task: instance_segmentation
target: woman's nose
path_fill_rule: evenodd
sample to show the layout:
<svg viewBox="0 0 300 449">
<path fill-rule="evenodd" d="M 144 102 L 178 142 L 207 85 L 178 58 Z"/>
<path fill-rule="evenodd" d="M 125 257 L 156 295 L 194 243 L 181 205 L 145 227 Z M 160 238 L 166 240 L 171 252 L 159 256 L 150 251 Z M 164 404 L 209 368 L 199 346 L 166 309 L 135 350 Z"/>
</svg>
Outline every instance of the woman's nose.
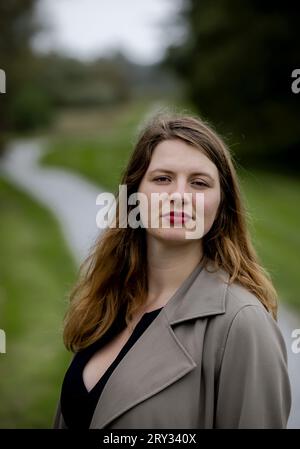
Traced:
<svg viewBox="0 0 300 449">
<path fill-rule="evenodd" d="M 188 183 L 186 180 L 179 180 L 172 185 L 171 190 L 171 194 L 179 193 L 183 198 L 184 193 L 189 193 L 190 191 Z"/>
<path fill-rule="evenodd" d="M 192 201 L 192 193 L 189 188 L 189 186 L 187 182 L 183 180 L 182 180 L 173 184 L 173 185 L 169 192 L 170 201 L 174 200 L 172 201 L 178 202 L 178 204 L 183 204 L 186 202 L 188 203 Z"/>
</svg>

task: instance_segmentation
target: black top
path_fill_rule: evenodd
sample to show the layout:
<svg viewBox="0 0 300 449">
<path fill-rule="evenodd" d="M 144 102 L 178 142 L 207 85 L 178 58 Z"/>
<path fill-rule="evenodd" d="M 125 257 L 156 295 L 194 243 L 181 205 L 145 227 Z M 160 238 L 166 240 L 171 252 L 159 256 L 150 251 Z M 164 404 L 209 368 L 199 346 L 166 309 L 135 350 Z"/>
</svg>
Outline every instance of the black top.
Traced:
<svg viewBox="0 0 300 449">
<path fill-rule="evenodd" d="M 94 353 L 107 343 L 109 342 L 111 338 L 122 330 L 126 325 L 124 318 L 117 320 L 103 336 L 97 341 L 75 354 L 75 355 L 65 375 L 62 385 L 60 401 L 61 403 L 61 410 L 65 423 L 68 428 L 89 428 L 94 411 L 100 396 L 105 385 L 113 371 L 125 355 L 155 318 L 163 307 L 162 307 L 149 312 L 145 313 L 135 327 L 127 342 L 122 348 L 116 358 L 108 368 L 93 388 L 88 392 L 84 383 L 82 375 L 85 366 Z"/>
</svg>

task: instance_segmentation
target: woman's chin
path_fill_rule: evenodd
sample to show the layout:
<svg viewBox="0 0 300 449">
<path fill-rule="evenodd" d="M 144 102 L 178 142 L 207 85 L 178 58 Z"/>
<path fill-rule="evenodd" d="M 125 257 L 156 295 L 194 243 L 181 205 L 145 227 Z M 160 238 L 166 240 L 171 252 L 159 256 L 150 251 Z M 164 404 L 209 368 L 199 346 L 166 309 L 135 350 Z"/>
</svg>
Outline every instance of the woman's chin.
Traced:
<svg viewBox="0 0 300 449">
<path fill-rule="evenodd" d="M 188 231 L 188 230 L 183 227 L 184 228 L 163 228 L 151 229 L 147 231 L 154 237 L 161 239 L 161 240 L 178 242 L 185 241 L 189 241 L 186 236 Z"/>
</svg>

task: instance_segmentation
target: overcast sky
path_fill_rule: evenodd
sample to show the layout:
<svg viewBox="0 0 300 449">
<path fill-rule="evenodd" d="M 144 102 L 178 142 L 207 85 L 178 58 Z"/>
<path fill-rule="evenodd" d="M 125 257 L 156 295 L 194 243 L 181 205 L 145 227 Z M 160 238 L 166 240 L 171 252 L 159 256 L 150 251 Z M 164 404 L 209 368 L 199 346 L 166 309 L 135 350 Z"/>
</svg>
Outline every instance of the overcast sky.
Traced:
<svg viewBox="0 0 300 449">
<path fill-rule="evenodd" d="M 44 24 L 48 25 L 48 31 L 45 31 L 34 40 L 34 47 L 42 52 L 54 49 L 82 59 L 89 59 L 107 53 L 110 49 L 121 48 L 131 60 L 143 64 L 156 63 L 162 56 L 165 48 L 172 42 L 180 40 L 182 33 L 182 29 L 178 27 L 167 28 L 166 23 L 173 23 L 177 12 L 184 0 L 40 0 L 37 11 L 38 15 Z"/>
</svg>

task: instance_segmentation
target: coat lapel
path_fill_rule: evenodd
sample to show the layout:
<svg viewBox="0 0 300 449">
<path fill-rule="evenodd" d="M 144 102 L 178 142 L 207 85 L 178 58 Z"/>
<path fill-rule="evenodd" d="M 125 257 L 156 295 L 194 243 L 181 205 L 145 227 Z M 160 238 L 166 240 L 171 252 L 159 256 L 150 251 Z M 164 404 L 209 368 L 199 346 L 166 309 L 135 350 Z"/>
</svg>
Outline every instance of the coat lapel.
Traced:
<svg viewBox="0 0 300 449">
<path fill-rule="evenodd" d="M 196 363 L 175 334 L 172 325 L 194 318 L 223 313 L 225 312 L 225 295 L 229 276 L 221 268 L 216 272 L 209 272 L 201 263 L 193 271 L 174 294 L 158 315 L 117 366 L 106 383 L 95 409 L 91 423 L 90 428 L 102 428 L 132 407 L 162 390 L 178 380 L 196 367 Z"/>
</svg>

